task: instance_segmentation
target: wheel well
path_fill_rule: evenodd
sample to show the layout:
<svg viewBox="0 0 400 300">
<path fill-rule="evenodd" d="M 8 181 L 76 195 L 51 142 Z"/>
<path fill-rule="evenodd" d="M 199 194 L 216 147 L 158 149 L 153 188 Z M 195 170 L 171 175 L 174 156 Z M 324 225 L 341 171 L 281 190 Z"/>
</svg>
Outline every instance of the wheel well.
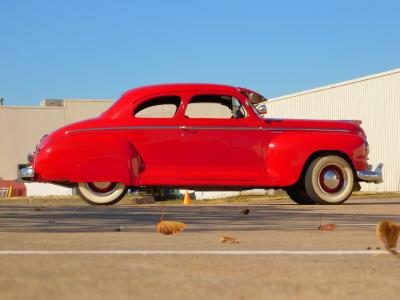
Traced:
<svg viewBox="0 0 400 300">
<path fill-rule="evenodd" d="M 299 178 L 295 184 L 290 187 L 298 187 L 302 185 L 305 174 L 309 166 L 316 158 L 329 155 L 336 155 L 343 158 L 344 159 L 348 162 L 352 169 L 354 175 L 356 178 L 356 171 L 352 162 L 348 155 L 340 151 L 330 150 L 324 150 L 320 151 L 317 151 L 311 154 L 308 158 L 303 167 L 300 175 Z"/>
</svg>

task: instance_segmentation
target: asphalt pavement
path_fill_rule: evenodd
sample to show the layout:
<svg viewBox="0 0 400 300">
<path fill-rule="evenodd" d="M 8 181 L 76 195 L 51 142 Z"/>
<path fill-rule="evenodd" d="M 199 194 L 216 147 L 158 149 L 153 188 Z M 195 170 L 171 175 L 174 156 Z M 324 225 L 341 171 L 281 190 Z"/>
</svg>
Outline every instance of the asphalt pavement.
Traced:
<svg viewBox="0 0 400 300">
<path fill-rule="evenodd" d="M 0 206 L 0 299 L 205 299 L 355 299 L 400 299 L 400 259 L 386 253 L 375 236 L 375 226 L 381 220 L 386 219 L 400 223 L 400 199 L 352 199 L 344 205 L 334 206 L 302 206 L 283 200 L 261 205 L 196 205 L 186 206 L 170 205 L 132 205 L 105 207 L 83 206 L 42 206 L 15 205 Z M 164 219 L 187 223 L 187 228 L 179 235 L 165 236 L 156 232 L 155 226 L 159 221 L 163 211 Z M 318 230 L 320 223 L 325 224 L 336 224 L 336 230 L 324 232 Z M 238 244 L 221 243 L 221 236 L 229 236 L 240 240 Z M 239 213 L 246 208 L 250 209 L 248 216 Z"/>
</svg>

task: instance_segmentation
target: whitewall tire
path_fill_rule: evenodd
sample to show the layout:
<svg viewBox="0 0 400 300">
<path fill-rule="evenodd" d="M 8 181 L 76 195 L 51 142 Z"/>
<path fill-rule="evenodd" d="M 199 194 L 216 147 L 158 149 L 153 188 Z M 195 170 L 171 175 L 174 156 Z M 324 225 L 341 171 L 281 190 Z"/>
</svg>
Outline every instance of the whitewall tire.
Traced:
<svg viewBox="0 0 400 300">
<path fill-rule="evenodd" d="M 334 155 L 328 155 L 326 156 L 316 158 L 310 165 L 307 170 L 305 176 L 305 189 L 310 198 L 317 203 L 322 204 L 340 204 L 346 201 L 352 193 L 354 184 L 355 184 L 354 175 L 352 168 L 348 162 L 342 157 Z"/>
<path fill-rule="evenodd" d="M 120 200 L 126 195 L 127 189 L 123 183 L 111 182 L 81 182 L 77 184 L 77 190 L 79 194 L 84 200 L 90 204 L 95 205 L 110 205 L 114 204 Z"/>
</svg>

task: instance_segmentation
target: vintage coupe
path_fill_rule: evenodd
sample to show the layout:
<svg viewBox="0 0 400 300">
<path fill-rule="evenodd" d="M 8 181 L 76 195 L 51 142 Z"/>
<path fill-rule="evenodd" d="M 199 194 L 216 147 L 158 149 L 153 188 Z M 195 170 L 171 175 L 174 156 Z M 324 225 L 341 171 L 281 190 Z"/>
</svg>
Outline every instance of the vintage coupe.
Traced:
<svg viewBox="0 0 400 300">
<path fill-rule="evenodd" d="M 263 118 L 261 114 L 266 112 L 265 106 L 259 103 L 267 100 L 255 92 L 247 89 L 215 84 L 169 84 L 137 88 L 127 92 L 113 105 L 99 117 L 65 126 L 42 138 L 30 160 L 31 165 L 21 170 L 19 176 L 23 180 L 52 183 L 76 188 L 83 199 L 92 204 L 114 204 L 122 198 L 130 187 L 178 187 L 199 190 L 240 190 L 254 188 L 278 188 L 286 190 L 291 199 L 300 204 L 339 204 L 344 202 L 354 190 L 359 190 L 359 181 L 378 183 L 382 181 L 381 163 L 374 172 L 367 163 L 369 150 L 366 136 L 357 121 L 290 120 L 286 119 Z"/>
</svg>

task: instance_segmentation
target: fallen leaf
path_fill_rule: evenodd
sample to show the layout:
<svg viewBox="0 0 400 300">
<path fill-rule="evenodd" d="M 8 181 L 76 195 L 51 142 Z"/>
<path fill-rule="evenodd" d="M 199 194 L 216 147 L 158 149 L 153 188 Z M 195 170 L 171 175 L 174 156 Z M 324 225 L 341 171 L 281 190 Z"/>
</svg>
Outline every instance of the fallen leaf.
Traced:
<svg viewBox="0 0 400 300">
<path fill-rule="evenodd" d="M 240 214 L 245 215 L 249 214 L 250 210 L 248 209 L 246 209 L 242 211 L 241 210 Z"/>
<path fill-rule="evenodd" d="M 223 243 L 235 244 L 239 244 L 240 242 L 241 241 L 236 238 L 228 236 L 221 236 L 220 241 Z"/>
<path fill-rule="evenodd" d="M 188 226 L 184 223 L 173 221 L 165 221 L 163 220 L 156 224 L 156 231 L 159 233 L 166 235 L 170 235 L 179 233 L 185 229 Z"/>
<path fill-rule="evenodd" d="M 320 217 L 320 226 L 317 228 L 321 231 L 335 231 L 336 229 L 336 224 L 322 224 L 322 217 Z"/>
<path fill-rule="evenodd" d="M 386 250 L 392 253 L 393 254 L 400 255 L 400 253 L 396 251 L 396 247 L 398 239 L 400 232 L 400 225 L 391 221 L 383 220 L 378 223 L 376 227 L 376 233 L 377 237 L 383 244 Z"/>
<path fill-rule="evenodd" d="M 317 228 L 321 231 L 335 231 L 336 229 L 336 224 L 322 224 Z"/>
</svg>

